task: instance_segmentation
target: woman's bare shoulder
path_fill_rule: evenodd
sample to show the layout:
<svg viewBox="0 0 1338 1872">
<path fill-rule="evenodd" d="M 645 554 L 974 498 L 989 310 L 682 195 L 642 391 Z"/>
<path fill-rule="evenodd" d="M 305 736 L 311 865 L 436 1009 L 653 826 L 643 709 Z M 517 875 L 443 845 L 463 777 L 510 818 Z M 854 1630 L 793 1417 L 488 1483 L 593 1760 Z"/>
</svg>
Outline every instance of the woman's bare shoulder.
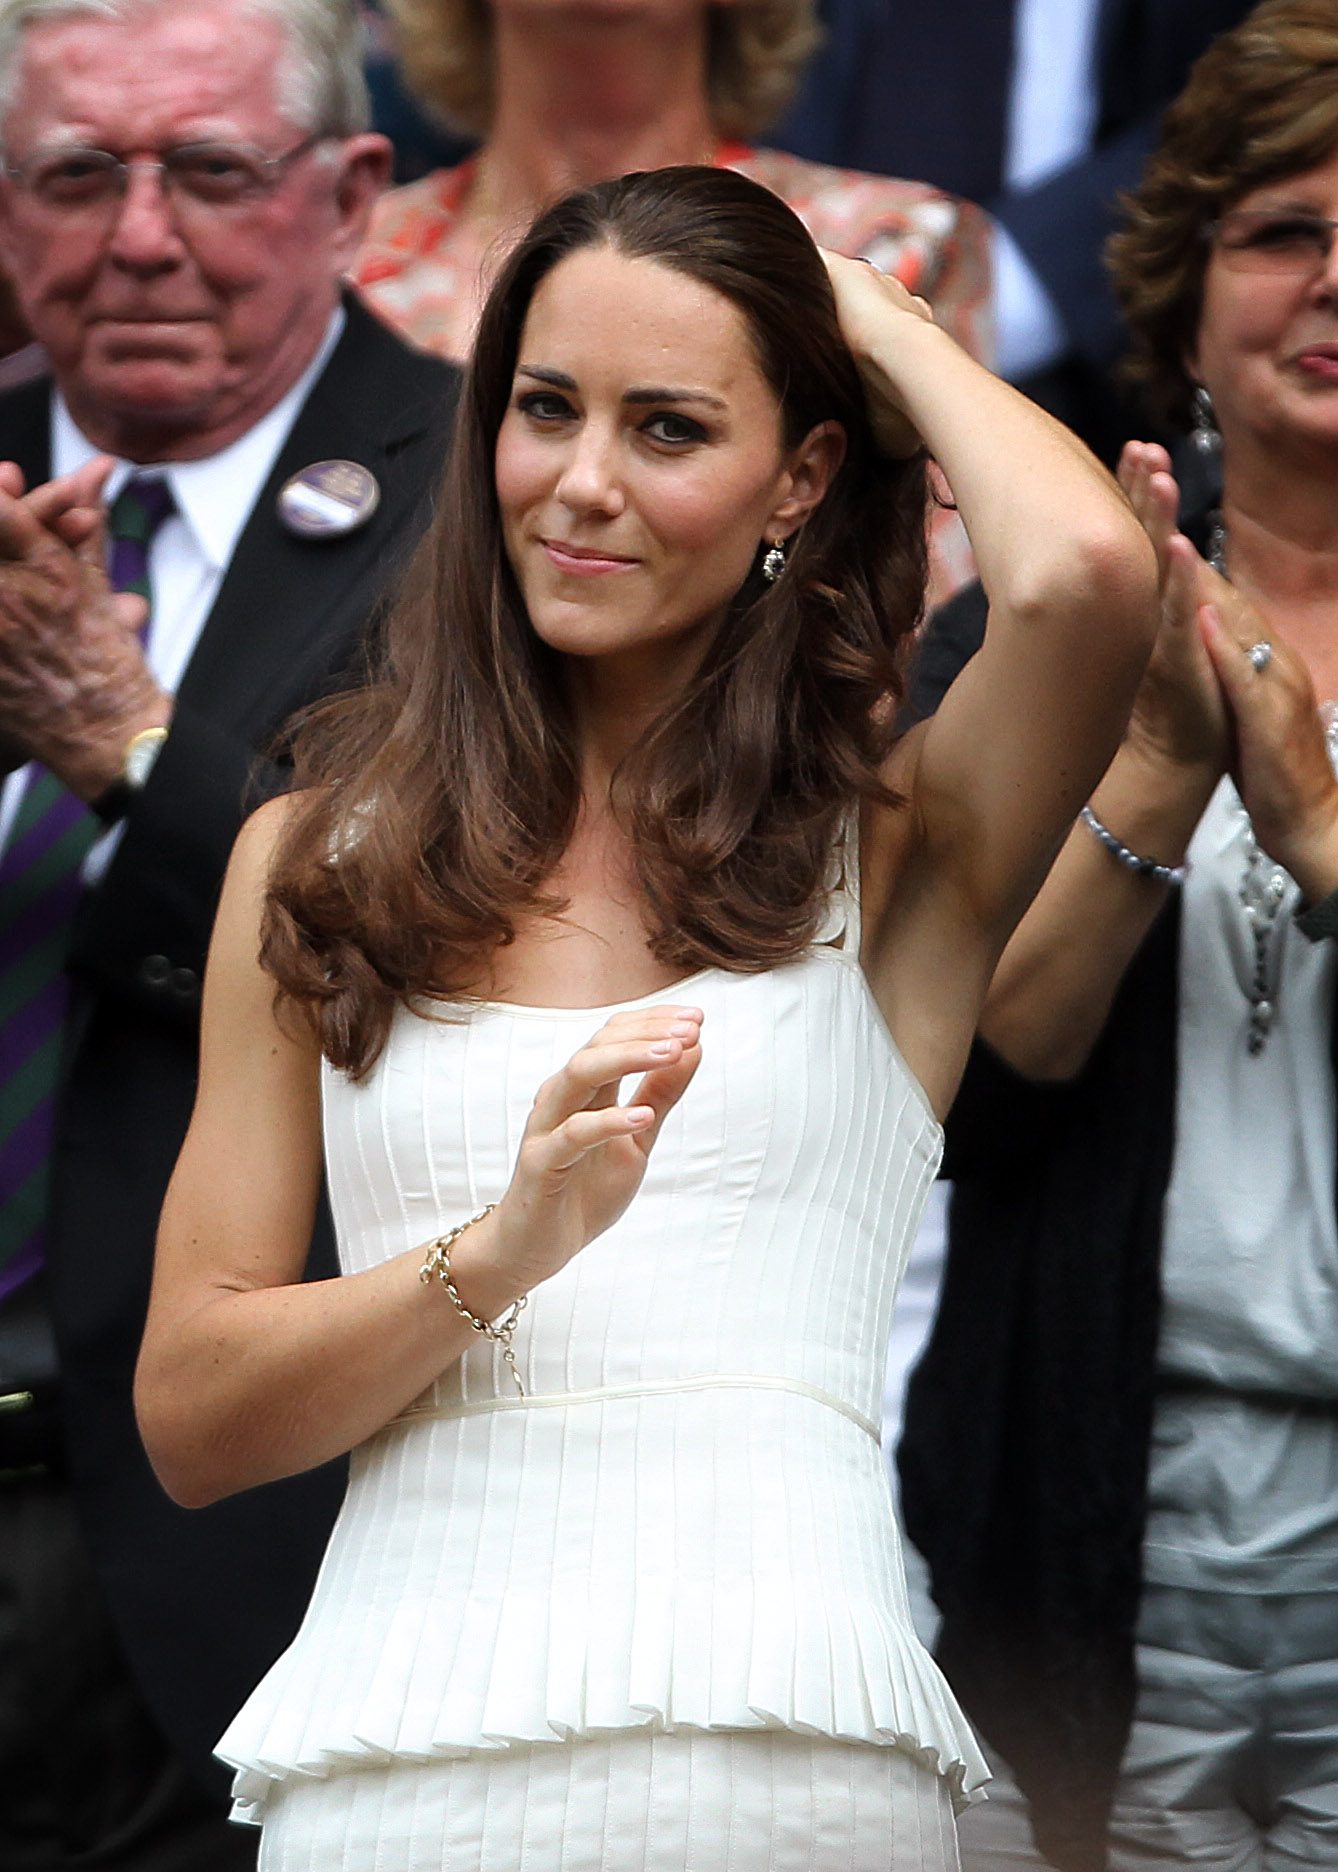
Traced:
<svg viewBox="0 0 1338 1872">
<path fill-rule="evenodd" d="M 289 792 L 267 800 L 253 811 L 243 823 L 234 845 L 234 859 L 240 856 L 249 863 L 269 858 L 297 812 L 311 797 L 306 792 Z"/>
<path fill-rule="evenodd" d="M 254 903 L 261 901 L 267 889 L 280 844 L 301 808 L 310 801 L 311 794 L 304 792 L 291 792 L 269 799 L 253 811 L 243 823 L 234 842 L 224 886 L 224 904 L 241 896 Z"/>
</svg>

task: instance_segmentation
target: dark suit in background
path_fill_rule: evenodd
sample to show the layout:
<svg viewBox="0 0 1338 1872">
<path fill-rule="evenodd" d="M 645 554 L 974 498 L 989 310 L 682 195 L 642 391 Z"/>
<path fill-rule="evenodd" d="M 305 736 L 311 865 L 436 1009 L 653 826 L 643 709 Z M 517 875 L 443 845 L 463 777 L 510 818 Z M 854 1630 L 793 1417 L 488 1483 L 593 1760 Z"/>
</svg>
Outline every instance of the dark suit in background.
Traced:
<svg viewBox="0 0 1338 1872">
<path fill-rule="evenodd" d="M 810 70 L 796 105 L 771 140 L 808 157 L 886 173 L 912 175 L 982 202 L 1014 238 L 1063 319 L 1071 348 L 1060 364 L 1022 385 L 1111 457 L 1131 430 L 1128 410 L 1110 377 L 1123 343 L 1119 316 L 1101 261 L 1118 194 L 1135 183 L 1154 144 L 1162 113 L 1184 85 L 1190 67 L 1212 38 L 1246 16 L 1250 0 L 1099 0 L 1095 73 L 1097 119 L 1091 152 L 1033 188 L 1011 192 L 1000 187 L 997 150 L 992 178 L 980 131 L 998 127 L 1011 59 L 1013 0 L 970 0 L 962 6 L 929 5 L 927 0 L 826 0 L 829 42 Z M 966 16 L 981 11 L 978 29 Z M 932 57 L 932 75 L 918 67 Z"/>
<path fill-rule="evenodd" d="M 343 1487 L 343 1465 L 251 1492 L 200 1512 L 175 1508 L 152 1475 L 133 1420 L 131 1385 L 148 1295 L 158 1211 L 194 1102 L 201 973 L 224 870 L 261 755 L 287 717 L 347 671 L 385 590 L 421 530 L 444 456 L 457 372 L 404 346 L 350 296 L 345 330 L 299 414 L 247 522 L 179 689 L 171 733 L 105 876 L 84 898 L 69 964 L 74 986 L 68 1023 L 43 1287 L 15 1297 L 29 1348 L 41 1332 L 40 1306 L 54 1325 L 69 1475 L 96 1573 L 136 1683 L 164 1733 L 222 1807 L 228 1778 L 210 1752 L 228 1719 L 297 1628 Z M 275 497 L 293 472 L 329 458 L 353 459 L 377 476 L 381 504 L 362 529 L 318 542 L 297 537 L 281 523 Z M 50 385 L 42 380 L 0 398 L 0 456 L 17 460 L 33 485 L 49 474 Z M 335 1272 L 328 1223 L 313 1246 L 312 1273 Z M 236 1853 L 254 1853 L 254 1841 L 238 1831 Z"/>
</svg>

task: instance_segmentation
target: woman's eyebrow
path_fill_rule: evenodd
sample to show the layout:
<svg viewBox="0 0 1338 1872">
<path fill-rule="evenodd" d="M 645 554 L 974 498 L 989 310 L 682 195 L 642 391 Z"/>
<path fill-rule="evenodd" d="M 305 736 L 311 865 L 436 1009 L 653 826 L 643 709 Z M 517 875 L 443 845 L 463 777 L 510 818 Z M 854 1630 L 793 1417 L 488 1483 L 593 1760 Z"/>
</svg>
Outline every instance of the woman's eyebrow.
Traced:
<svg viewBox="0 0 1338 1872">
<path fill-rule="evenodd" d="M 647 386 L 634 386 L 624 393 L 623 402 L 636 405 L 676 402 L 693 402 L 724 411 L 728 406 L 724 400 L 699 388 L 651 385 Z"/>
<path fill-rule="evenodd" d="M 562 390 L 575 391 L 577 387 L 575 379 L 566 373 L 536 365 L 518 364 L 517 374 Z"/>
<path fill-rule="evenodd" d="M 684 386 L 646 385 L 631 387 L 623 394 L 622 402 L 636 406 L 663 403 L 694 402 L 717 410 L 727 410 L 728 403 L 703 389 Z M 568 373 L 540 365 L 518 364 L 517 375 L 564 391 L 575 392 L 578 387 L 576 380 Z"/>
</svg>

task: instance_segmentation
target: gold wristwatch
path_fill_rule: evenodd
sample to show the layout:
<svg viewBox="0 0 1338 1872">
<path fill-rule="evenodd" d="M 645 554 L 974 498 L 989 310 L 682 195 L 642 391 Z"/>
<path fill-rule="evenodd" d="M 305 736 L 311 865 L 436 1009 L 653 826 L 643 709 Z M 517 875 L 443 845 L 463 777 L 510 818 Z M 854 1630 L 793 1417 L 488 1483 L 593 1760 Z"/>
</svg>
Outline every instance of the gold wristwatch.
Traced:
<svg viewBox="0 0 1338 1872">
<path fill-rule="evenodd" d="M 103 793 L 90 803 L 91 810 L 107 825 L 114 825 L 124 818 L 146 784 L 169 733 L 168 726 L 162 725 L 140 730 L 129 739 L 123 757 L 120 775 Z"/>
</svg>

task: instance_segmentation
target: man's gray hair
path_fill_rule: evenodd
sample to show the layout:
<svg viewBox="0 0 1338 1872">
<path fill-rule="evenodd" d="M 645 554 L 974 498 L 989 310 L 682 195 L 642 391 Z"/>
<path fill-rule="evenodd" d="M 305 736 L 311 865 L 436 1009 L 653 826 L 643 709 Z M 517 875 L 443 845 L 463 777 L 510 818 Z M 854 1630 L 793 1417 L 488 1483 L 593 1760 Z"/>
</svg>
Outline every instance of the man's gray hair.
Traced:
<svg viewBox="0 0 1338 1872">
<path fill-rule="evenodd" d="M 362 26 L 355 0 L 230 0 L 237 11 L 274 19 L 285 33 L 289 53 L 276 77 L 279 106 L 298 128 L 336 136 L 350 136 L 369 127 L 371 110 L 362 64 Z M 0 0 L 0 139 L 17 82 L 24 34 L 33 26 L 67 18 L 86 16 L 127 21 L 151 7 L 180 4 L 180 0 Z"/>
</svg>

